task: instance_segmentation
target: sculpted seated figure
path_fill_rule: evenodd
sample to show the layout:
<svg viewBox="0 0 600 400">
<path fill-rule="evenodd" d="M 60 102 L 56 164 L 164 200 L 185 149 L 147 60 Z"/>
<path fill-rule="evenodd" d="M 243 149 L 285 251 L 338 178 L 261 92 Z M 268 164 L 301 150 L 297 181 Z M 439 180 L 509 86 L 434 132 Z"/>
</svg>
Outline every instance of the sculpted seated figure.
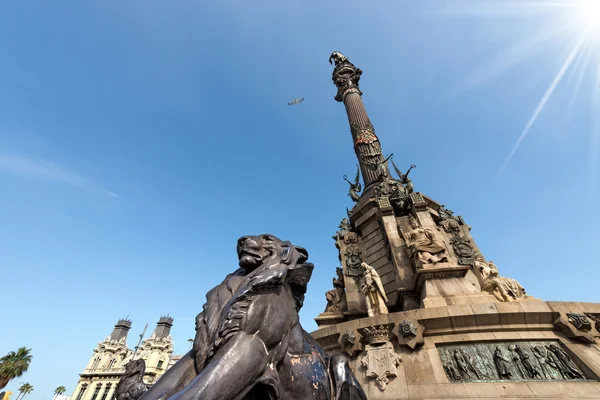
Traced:
<svg viewBox="0 0 600 400">
<path fill-rule="evenodd" d="M 440 244 L 432 230 L 428 228 L 424 228 L 420 227 L 414 218 L 409 218 L 409 223 L 412 230 L 408 234 L 406 239 L 408 245 L 412 252 L 413 256 L 422 264 L 435 264 L 443 262 L 448 262 L 448 258 L 444 247 Z"/>
<path fill-rule="evenodd" d="M 308 258 L 307 250 L 269 235 L 244 236 L 238 240 L 237 249 L 240 269 L 228 275 L 222 283 L 208 292 L 206 304 L 196 320 L 196 336 L 191 351 L 166 372 L 141 399 L 146 400 L 170 399 L 175 400 L 262 400 L 291 399 L 298 400 L 321 399 L 367 399 L 363 391 L 348 365 L 348 359 L 343 355 L 329 356 L 300 325 L 298 311 L 302 306 L 307 285 L 314 266 L 306 262 Z"/>
<path fill-rule="evenodd" d="M 526 299 L 528 297 L 524 288 L 514 279 L 500 276 L 496 265 L 491 261 L 486 264 L 481 255 L 477 255 L 475 259 L 475 267 L 479 269 L 483 280 L 482 286 L 482 290 L 494 295 L 499 301 L 505 302 L 509 302 Z"/>
</svg>

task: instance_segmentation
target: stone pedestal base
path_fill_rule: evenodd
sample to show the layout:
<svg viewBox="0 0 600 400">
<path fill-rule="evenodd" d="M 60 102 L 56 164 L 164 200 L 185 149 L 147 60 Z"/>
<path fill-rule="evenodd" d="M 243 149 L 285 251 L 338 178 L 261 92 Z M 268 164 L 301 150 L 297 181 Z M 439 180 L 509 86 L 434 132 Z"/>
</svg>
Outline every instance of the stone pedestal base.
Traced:
<svg viewBox="0 0 600 400">
<path fill-rule="evenodd" d="M 511 303 L 488 302 L 420 309 L 348 321 L 317 330 L 311 334 L 320 343 L 327 344 L 328 352 L 343 351 L 342 346 L 335 344 L 345 332 L 374 332 L 389 328 L 393 334 L 390 339 L 393 349 L 388 351 L 391 356 L 385 366 L 390 369 L 390 361 L 398 360 L 393 374 L 389 374 L 385 386 L 380 385 L 375 377 L 367 375 L 363 360 L 372 353 L 367 336 L 356 335 L 357 348 L 351 354 L 351 367 L 370 400 L 475 398 L 480 399 L 516 399 L 529 398 L 546 399 L 563 398 L 600 399 L 600 334 L 592 323 L 590 334 L 595 337 L 595 343 L 584 342 L 565 335 L 564 327 L 554 324 L 559 316 L 572 313 L 600 316 L 600 304 L 551 302 L 536 300 L 527 300 Z M 510 378 L 499 378 L 495 361 L 500 356 L 507 360 L 497 364 L 511 373 Z M 555 365 L 557 358 L 551 354 L 559 354 L 562 359 L 561 371 L 539 360 L 548 360 Z M 406 344 L 414 337 L 423 338 L 412 348 Z M 456 360 L 471 366 L 461 373 Z M 526 369 L 530 367 L 539 372 L 529 376 Z M 403 324 L 411 324 L 415 329 L 400 329 Z M 446 302 L 454 296 L 444 298 Z M 499 356 L 494 356 L 497 348 Z M 522 359 L 529 360 L 524 365 Z"/>
<path fill-rule="evenodd" d="M 333 313 L 328 313 L 327 312 L 319 314 L 319 316 L 315 318 L 315 321 L 319 327 L 337 324 L 345 321 L 346 319 L 343 314 Z"/>
<path fill-rule="evenodd" d="M 421 268 L 417 270 L 415 277 L 415 289 L 420 292 L 420 308 L 430 308 L 459 305 L 485 303 L 496 301 L 495 297 L 487 293 L 482 292 L 466 277 L 470 270 L 470 266 L 465 266 L 448 263 L 441 263 L 437 264 L 426 264 Z"/>
</svg>

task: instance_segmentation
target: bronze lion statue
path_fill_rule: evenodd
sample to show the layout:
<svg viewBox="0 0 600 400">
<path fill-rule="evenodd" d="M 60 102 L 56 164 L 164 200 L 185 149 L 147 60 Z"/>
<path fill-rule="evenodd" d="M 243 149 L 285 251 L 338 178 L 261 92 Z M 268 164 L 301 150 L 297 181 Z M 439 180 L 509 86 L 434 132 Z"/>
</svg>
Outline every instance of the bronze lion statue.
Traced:
<svg viewBox="0 0 600 400">
<path fill-rule="evenodd" d="M 238 240 L 237 247 L 240 268 L 227 276 L 223 282 L 208 292 L 203 310 L 196 318 L 196 334 L 192 349 L 160 378 L 140 400 L 275 400 L 279 399 L 302 400 L 318 399 L 327 400 L 367 400 L 363 390 L 350 369 L 345 355 L 339 354 L 330 357 L 300 325 L 298 311 L 302 307 L 307 285 L 314 266 L 307 262 L 307 250 L 267 234 L 256 236 L 244 236 Z"/>
<path fill-rule="evenodd" d="M 125 366 L 125 371 L 118 383 L 115 389 L 115 394 L 116 400 L 136 400 L 142 396 L 147 390 L 147 386 L 142 382 L 146 367 L 144 359 L 136 359 L 128 362 Z"/>
</svg>

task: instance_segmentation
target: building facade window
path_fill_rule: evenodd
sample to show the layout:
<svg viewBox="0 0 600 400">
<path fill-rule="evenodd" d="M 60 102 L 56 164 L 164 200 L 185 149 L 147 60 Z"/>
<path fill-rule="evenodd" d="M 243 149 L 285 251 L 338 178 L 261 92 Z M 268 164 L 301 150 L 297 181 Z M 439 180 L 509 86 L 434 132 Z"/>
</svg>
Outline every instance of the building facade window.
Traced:
<svg viewBox="0 0 600 400">
<path fill-rule="evenodd" d="M 95 358 L 92 364 L 91 369 L 93 370 L 97 368 L 101 360 L 100 356 L 99 358 L 98 356 L 97 358 Z"/>
<path fill-rule="evenodd" d="M 76 398 L 76 400 L 81 400 L 87 388 L 87 384 L 83 384 Z"/>
<path fill-rule="evenodd" d="M 107 397 L 111 389 L 112 385 L 112 383 L 107 383 L 105 389 L 101 398 L 101 400 L 106 400 Z"/>
<path fill-rule="evenodd" d="M 159 360 L 157 365 L 157 369 L 161 369 L 161 368 L 163 364 L 163 360 Z"/>
<path fill-rule="evenodd" d="M 96 400 L 101 390 L 102 386 L 102 384 L 100 383 L 96 385 L 96 388 L 91 399 L 92 400 Z"/>
<path fill-rule="evenodd" d="M 108 365 L 108 367 L 109 369 L 114 368 L 114 367 L 116 363 L 116 359 L 112 358 L 114 359 L 111 359 Z"/>
</svg>

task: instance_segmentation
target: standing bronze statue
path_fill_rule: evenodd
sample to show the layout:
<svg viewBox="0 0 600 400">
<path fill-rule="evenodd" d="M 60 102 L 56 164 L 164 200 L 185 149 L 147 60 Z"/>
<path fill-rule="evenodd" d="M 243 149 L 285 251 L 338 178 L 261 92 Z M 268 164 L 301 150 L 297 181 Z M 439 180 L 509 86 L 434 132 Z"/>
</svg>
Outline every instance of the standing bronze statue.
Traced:
<svg viewBox="0 0 600 400">
<path fill-rule="evenodd" d="M 303 304 L 306 288 L 314 266 L 307 262 L 307 250 L 266 234 L 258 236 L 244 236 L 238 240 L 237 247 L 240 269 L 228 275 L 222 283 L 208 292 L 203 311 L 196 317 L 196 336 L 191 350 L 161 377 L 141 399 L 146 400 L 214 400 L 218 399 L 237 400 L 270 400 L 285 399 L 304 400 L 321 399 L 325 400 L 366 399 L 364 392 L 348 366 L 348 358 L 341 354 L 329 356 L 300 325 L 298 313 Z"/>
</svg>

